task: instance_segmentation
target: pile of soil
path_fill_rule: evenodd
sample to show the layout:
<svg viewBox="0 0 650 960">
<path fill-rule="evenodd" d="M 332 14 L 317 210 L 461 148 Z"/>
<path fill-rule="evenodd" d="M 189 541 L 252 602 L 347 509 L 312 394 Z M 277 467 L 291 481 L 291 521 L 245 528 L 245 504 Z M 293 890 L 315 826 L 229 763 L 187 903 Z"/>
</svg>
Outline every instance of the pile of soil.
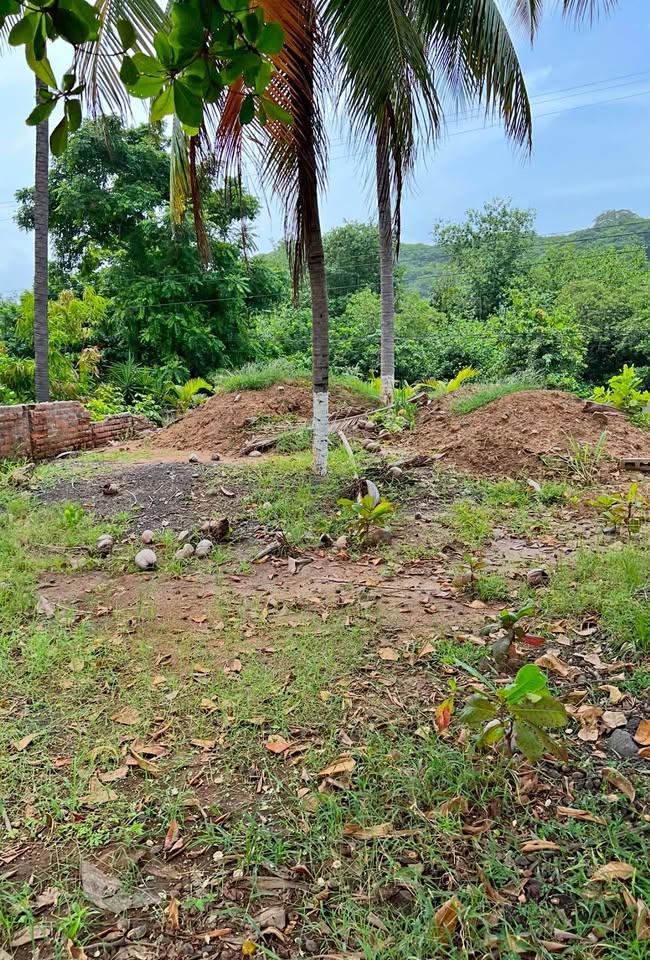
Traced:
<svg viewBox="0 0 650 960">
<path fill-rule="evenodd" d="M 227 454 L 239 453 L 244 445 L 253 438 L 272 435 L 279 431 L 263 421 L 267 417 L 286 417 L 293 428 L 310 423 L 312 408 L 311 390 L 303 384 L 284 384 L 262 389 L 215 395 L 180 419 L 158 431 L 152 439 L 153 447 L 192 451 L 206 450 Z M 342 418 L 365 412 L 373 404 L 349 391 L 334 387 L 330 394 L 330 413 L 332 417 Z"/>
<path fill-rule="evenodd" d="M 595 443 L 603 431 L 607 431 L 606 455 L 618 458 L 650 457 L 650 433 L 634 426 L 624 416 L 585 409 L 584 401 L 564 392 L 548 390 L 532 390 L 505 396 L 465 416 L 453 415 L 449 410 L 450 401 L 440 401 L 422 409 L 418 415 L 417 429 L 407 443 L 423 453 L 444 453 L 444 462 L 475 474 L 498 477 L 536 476 L 548 472 L 541 458 L 565 454 L 570 436 L 581 442 Z"/>
</svg>

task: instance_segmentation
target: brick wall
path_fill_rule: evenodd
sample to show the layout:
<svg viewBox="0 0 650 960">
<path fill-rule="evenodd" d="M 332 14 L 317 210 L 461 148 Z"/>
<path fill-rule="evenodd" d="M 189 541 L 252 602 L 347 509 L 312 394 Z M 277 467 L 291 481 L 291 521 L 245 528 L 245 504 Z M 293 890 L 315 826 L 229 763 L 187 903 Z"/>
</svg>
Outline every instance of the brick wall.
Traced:
<svg viewBox="0 0 650 960">
<path fill-rule="evenodd" d="M 93 424 L 87 411 L 78 401 L 61 401 L 49 403 L 0 406 L 0 459 L 27 457 L 34 460 L 42 460 L 52 458 L 65 451 L 90 449 L 107 445 L 111 441 L 121 440 L 138 435 L 153 426 L 145 417 L 125 413 L 111 416 Z"/>
</svg>

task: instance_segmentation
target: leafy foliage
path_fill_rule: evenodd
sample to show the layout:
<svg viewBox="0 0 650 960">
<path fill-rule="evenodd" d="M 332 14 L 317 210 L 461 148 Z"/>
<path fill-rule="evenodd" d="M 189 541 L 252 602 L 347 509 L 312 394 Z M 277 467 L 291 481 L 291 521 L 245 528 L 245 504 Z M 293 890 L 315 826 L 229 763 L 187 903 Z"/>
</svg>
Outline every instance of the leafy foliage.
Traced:
<svg viewBox="0 0 650 960">
<path fill-rule="evenodd" d="M 596 402 L 609 403 L 629 414 L 641 414 L 650 403 L 650 391 L 641 389 L 642 381 L 634 366 L 626 363 L 620 373 L 616 374 L 609 379 L 607 388 L 596 387 L 593 392 L 593 398 Z"/>
<path fill-rule="evenodd" d="M 338 504 L 344 508 L 350 518 L 350 526 L 352 530 L 363 541 L 367 541 L 372 527 L 382 527 L 385 519 L 393 513 L 395 509 L 394 505 L 388 500 L 382 497 L 377 501 L 371 494 L 367 494 L 356 500 L 342 498 L 338 500 Z"/>
<path fill-rule="evenodd" d="M 483 728 L 477 744 L 484 747 L 505 743 L 511 752 L 517 747 L 530 761 L 538 760 L 547 753 L 561 758 L 565 756 L 563 748 L 549 735 L 548 730 L 566 727 L 568 718 L 564 705 L 550 694 L 545 675 L 535 664 L 527 664 L 519 670 L 513 683 L 500 690 L 491 689 L 472 695 L 458 717 L 462 723 Z"/>
</svg>

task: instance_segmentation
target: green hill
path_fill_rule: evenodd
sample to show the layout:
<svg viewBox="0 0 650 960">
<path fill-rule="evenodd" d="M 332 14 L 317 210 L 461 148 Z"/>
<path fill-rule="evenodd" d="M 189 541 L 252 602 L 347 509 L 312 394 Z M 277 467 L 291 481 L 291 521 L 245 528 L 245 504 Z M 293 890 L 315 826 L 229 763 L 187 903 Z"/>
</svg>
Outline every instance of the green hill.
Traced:
<svg viewBox="0 0 650 960">
<path fill-rule="evenodd" d="M 540 235 L 536 246 L 540 253 L 554 243 L 576 242 L 581 247 L 591 245 L 613 245 L 620 247 L 639 241 L 643 243 L 650 257 L 650 218 L 644 218 L 630 210 L 609 210 L 600 214 L 590 227 L 561 235 Z M 401 269 L 404 284 L 426 298 L 430 296 L 436 277 L 445 261 L 444 255 L 437 245 L 420 243 L 412 244 L 402 243 L 400 248 L 399 265 Z"/>
</svg>

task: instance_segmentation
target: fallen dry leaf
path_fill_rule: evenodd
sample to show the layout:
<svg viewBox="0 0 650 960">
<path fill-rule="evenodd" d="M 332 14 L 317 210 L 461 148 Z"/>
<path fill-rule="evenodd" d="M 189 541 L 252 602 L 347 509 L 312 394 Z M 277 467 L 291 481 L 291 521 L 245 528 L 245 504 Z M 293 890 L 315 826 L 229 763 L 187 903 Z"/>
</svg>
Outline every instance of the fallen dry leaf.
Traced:
<svg viewBox="0 0 650 960">
<path fill-rule="evenodd" d="M 617 686 L 609 684 L 603 684 L 597 689 L 607 692 L 610 704 L 615 705 L 625 698 L 626 694 L 620 690 Z"/>
<path fill-rule="evenodd" d="M 627 724 L 627 719 L 624 713 L 617 711 L 604 711 L 602 717 L 602 721 L 605 727 L 610 730 L 626 726 Z"/>
<path fill-rule="evenodd" d="M 130 773 L 128 766 L 121 766 L 112 771 L 102 772 L 97 774 L 98 780 L 103 784 L 114 782 L 125 778 Z"/>
<path fill-rule="evenodd" d="M 10 947 L 18 947 L 30 944 L 34 941 L 48 939 L 51 935 L 52 931 L 50 927 L 43 925 L 35 925 L 27 928 L 18 934 L 11 940 Z"/>
<path fill-rule="evenodd" d="M 16 741 L 13 741 L 11 745 L 16 752 L 21 752 L 28 748 L 37 737 L 39 735 L 36 733 L 31 733 Z"/>
<path fill-rule="evenodd" d="M 112 715 L 111 719 L 117 723 L 129 726 L 135 725 L 140 721 L 141 715 L 140 711 L 131 706 L 125 706 L 116 713 Z"/>
<path fill-rule="evenodd" d="M 579 707 L 575 712 L 575 716 L 579 720 L 581 727 L 578 733 L 578 738 L 586 742 L 593 742 L 597 740 L 599 735 L 599 721 L 603 714 L 603 710 L 599 707 L 586 704 Z"/>
<path fill-rule="evenodd" d="M 544 654 L 535 660 L 535 664 L 543 668 L 547 669 L 563 678 L 569 678 L 573 676 L 577 673 L 576 669 L 571 667 L 554 654 L 549 652 Z"/>
<path fill-rule="evenodd" d="M 528 853 L 549 850 L 557 851 L 561 849 L 560 845 L 552 841 L 536 838 L 523 843 L 520 849 L 524 853 Z"/>
<path fill-rule="evenodd" d="M 593 814 L 588 811 L 582 809 L 562 806 L 558 805 L 557 810 L 558 815 L 593 823 L 602 824 L 607 824 L 605 818 Z"/>
<path fill-rule="evenodd" d="M 614 768 L 607 767 L 602 770 L 602 777 L 618 789 L 632 802 L 634 801 L 636 794 L 635 788 L 631 781 L 621 772 Z"/>
<path fill-rule="evenodd" d="M 179 901 L 174 897 L 172 897 L 169 902 L 165 910 L 165 925 L 167 930 L 171 933 L 175 933 L 180 929 L 179 908 Z"/>
<path fill-rule="evenodd" d="M 379 658 L 384 661 L 398 661 L 400 658 L 399 652 L 392 647 L 388 646 L 384 646 L 379 648 L 378 653 Z"/>
<path fill-rule="evenodd" d="M 650 940 L 650 909 L 646 903 L 641 899 L 636 900 L 636 922 L 635 929 L 638 941 L 645 941 Z"/>
<path fill-rule="evenodd" d="M 210 750 L 214 748 L 216 744 L 216 740 L 210 739 L 192 738 L 189 743 L 205 751 Z"/>
<path fill-rule="evenodd" d="M 460 902 L 457 897 L 450 897 L 436 912 L 434 916 L 434 921 L 435 927 L 439 935 L 446 939 L 451 939 L 458 925 L 461 906 Z"/>
<path fill-rule="evenodd" d="M 140 754 L 135 752 L 132 747 L 130 750 L 130 755 L 138 767 L 153 776 L 159 776 L 161 771 L 155 764 L 148 760 Z"/>
<path fill-rule="evenodd" d="M 268 738 L 265 744 L 265 748 L 270 752 L 279 755 L 287 751 L 291 745 L 283 736 L 272 734 Z"/>
<path fill-rule="evenodd" d="M 318 777 L 334 777 L 342 773 L 350 772 L 356 767 L 356 762 L 351 756 L 341 756 L 324 768 L 318 773 Z"/>
<path fill-rule="evenodd" d="M 87 960 L 87 955 L 83 948 L 83 947 L 75 945 L 72 940 L 68 939 L 66 942 L 66 956 L 72 960 Z"/>
<path fill-rule="evenodd" d="M 204 711 L 208 713 L 212 713 L 218 710 L 218 705 L 214 700 L 207 698 L 202 698 L 200 704 L 200 708 Z"/>
<path fill-rule="evenodd" d="M 634 876 L 635 868 L 629 864 L 618 861 L 612 861 L 598 868 L 591 876 L 589 882 L 603 882 L 615 879 L 625 880 L 630 879 Z"/>
<path fill-rule="evenodd" d="M 163 849 L 166 851 L 170 850 L 180 838 L 180 828 L 178 823 L 176 820 L 172 820 L 169 825 L 167 830 L 163 845 Z"/>
<path fill-rule="evenodd" d="M 85 795 L 79 798 L 79 802 L 84 806 L 91 807 L 95 807 L 100 806 L 118 799 L 118 794 L 113 790 L 107 787 L 104 787 L 96 775 L 90 778 L 88 786 L 89 792 Z"/>
<path fill-rule="evenodd" d="M 650 746 L 650 720 L 646 719 L 640 720 L 640 722 L 634 735 L 634 740 L 642 746 Z"/>
<path fill-rule="evenodd" d="M 90 861 L 81 860 L 81 883 L 84 894 L 90 902 L 102 910 L 106 910 L 115 914 L 122 913 L 130 909 L 136 909 L 160 903 L 158 897 L 146 890 L 130 889 L 126 890 L 118 878 L 105 872 Z"/>
</svg>

